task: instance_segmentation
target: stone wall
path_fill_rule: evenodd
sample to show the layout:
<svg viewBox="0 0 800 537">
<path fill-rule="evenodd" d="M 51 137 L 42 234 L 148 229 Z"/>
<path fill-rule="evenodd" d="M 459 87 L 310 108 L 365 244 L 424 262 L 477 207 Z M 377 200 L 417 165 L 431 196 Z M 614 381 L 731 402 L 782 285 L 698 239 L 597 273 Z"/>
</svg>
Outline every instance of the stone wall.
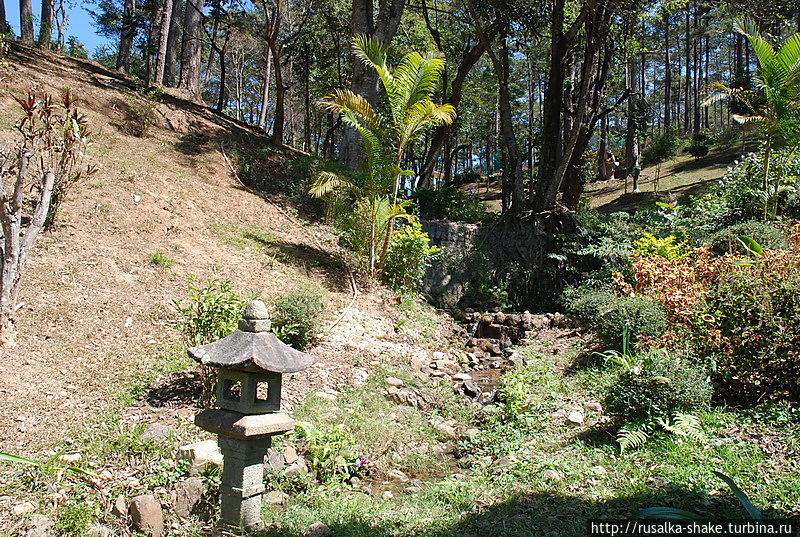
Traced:
<svg viewBox="0 0 800 537">
<path fill-rule="evenodd" d="M 463 302 L 470 283 L 483 281 L 490 282 L 507 281 L 509 294 L 515 306 L 534 311 L 541 311 L 549 307 L 560 290 L 558 275 L 546 270 L 548 256 L 555 248 L 555 235 L 575 230 L 575 219 L 573 213 L 521 213 L 514 215 L 506 215 L 496 222 L 478 225 L 444 221 L 425 221 L 421 224 L 433 243 L 443 249 L 427 271 L 424 282 L 424 289 L 441 307 L 466 306 Z"/>
</svg>

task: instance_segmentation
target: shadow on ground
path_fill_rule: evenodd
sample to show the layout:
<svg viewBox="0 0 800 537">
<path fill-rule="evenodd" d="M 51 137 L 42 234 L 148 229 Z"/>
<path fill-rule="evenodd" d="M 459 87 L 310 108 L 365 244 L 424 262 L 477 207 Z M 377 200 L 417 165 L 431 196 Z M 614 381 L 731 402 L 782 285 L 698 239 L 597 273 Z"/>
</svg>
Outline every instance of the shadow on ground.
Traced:
<svg viewBox="0 0 800 537">
<path fill-rule="evenodd" d="M 163 407 L 194 406 L 201 398 L 203 388 L 203 384 L 199 371 L 192 371 L 187 370 L 172 373 L 164 378 L 156 385 L 149 388 L 144 397 L 145 402 L 152 407 Z"/>
<path fill-rule="evenodd" d="M 625 519 L 635 517 L 639 510 L 648 507 L 665 506 L 686 509 L 710 518 L 723 519 L 740 519 L 745 516 L 727 495 L 721 499 L 672 485 L 652 486 L 655 490 L 644 490 L 648 485 L 643 484 L 641 493 L 607 500 L 593 500 L 564 493 L 534 493 L 521 495 L 511 500 L 478 508 L 465 514 L 462 518 L 452 525 L 413 532 L 414 536 L 437 537 L 581 537 L 587 535 L 587 526 L 591 520 Z M 407 529 L 388 522 L 375 522 L 366 512 L 363 517 L 354 516 L 349 519 L 334 521 L 324 521 L 336 537 L 383 537 L 412 535 Z M 299 533 L 277 528 L 272 528 L 256 535 L 260 537 L 292 537 L 309 534 L 306 532 Z M 786 514 L 770 513 L 770 518 L 786 518 Z"/>
</svg>

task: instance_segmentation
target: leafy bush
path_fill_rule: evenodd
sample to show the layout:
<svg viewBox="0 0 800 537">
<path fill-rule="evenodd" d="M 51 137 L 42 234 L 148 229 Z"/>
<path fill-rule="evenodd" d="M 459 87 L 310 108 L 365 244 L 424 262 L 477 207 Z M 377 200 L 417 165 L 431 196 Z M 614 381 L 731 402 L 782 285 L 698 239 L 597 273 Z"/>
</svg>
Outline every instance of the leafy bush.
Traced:
<svg viewBox="0 0 800 537">
<path fill-rule="evenodd" d="M 700 143 L 695 143 L 686 147 L 686 151 L 692 156 L 698 159 L 707 155 L 709 151 L 709 147 L 707 145 Z"/>
<path fill-rule="evenodd" d="M 235 329 L 247 300 L 234 291 L 230 281 L 209 280 L 204 287 L 197 286 L 194 275 L 188 278 L 188 303 L 184 306 L 180 301 L 172 301 L 179 315 L 175 326 L 181 333 L 187 347 L 210 343 L 226 336 Z M 206 406 L 211 402 L 217 374 L 210 367 L 200 366 L 200 372 L 203 388 L 200 402 Z"/>
<path fill-rule="evenodd" d="M 158 123 L 158 115 L 156 98 L 157 92 L 145 92 L 143 93 L 134 95 L 127 98 L 127 106 L 125 126 L 128 133 L 134 136 L 142 138 L 148 135 L 152 127 Z"/>
<path fill-rule="evenodd" d="M 745 254 L 745 250 L 738 238 L 742 236 L 749 236 L 765 248 L 780 249 L 788 248 L 788 241 L 786 235 L 779 229 L 770 224 L 758 221 L 753 220 L 730 226 L 716 233 L 709 238 L 709 243 L 714 253 L 720 255 L 727 253 Z"/>
<path fill-rule="evenodd" d="M 473 168 L 470 168 L 462 172 L 454 175 L 453 179 L 456 184 L 479 183 L 483 180 L 482 176 L 478 171 Z"/>
<path fill-rule="evenodd" d="M 610 414 L 624 423 L 645 423 L 657 418 L 666 418 L 678 413 L 691 412 L 705 408 L 709 405 L 712 391 L 708 375 L 703 369 L 661 349 L 657 349 L 640 356 L 640 363 L 630 369 L 622 371 L 609 388 L 603 406 Z"/>
<path fill-rule="evenodd" d="M 680 140 L 674 131 L 668 131 L 651 137 L 648 145 L 642 154 L 642 161 L 644 166 L 651 166 L 670 159 L 676 155 L 680 144 Z"/>
<path fill-rule="evenodd" d="M 301 350 L 305 349 L 315 338 L 320 328 L 324 308 L 321 295 L 318 291 L 304 288 L 292 292 L 285 296 L 275 301 L 272 314 L 272 330 L 279 339 L 292 346 Z"/>
<path fill-rule="evenodd" d="M 667 327 L 665 309 L 652 299 L 644 297 L 624 296 L 620 297 L 608 289 L 598 289 L 586 286 L 567 290 L 562 296 L 567 312 L 584 321 L 594 328 L 605 344 L 620 351 L 623 334 L 627 332 L 634 341 L 643 337 L 648 339 L 661 337 Z"/>
<path fill-rule="evenodd" d="M 747 403 L 772 399 L 800 400 L 800 392 L 797 387 L 800 376 L 800 251 L 765 250 L 759 259 L 751 263 L 727 266 L 710 289 L 706 299 L 707 306 L 703 312 L 713 323 L 715 339 L 703 338 L 703 333 L 694 333 L 700 349 L 715 361 L 720 395 L 731 403 Z"/>
<path fill-rule="evenodd" d="M 689 249 L 686 241 L 678 242 L 678 238 L 673 235 L 663 238 L 656 237 L 651 233 L 646 232 L 640 239 L 636 241 L 636 247 L 633 252 L 634 255 L 649 258 L 659 256 L 668 259 L 676 259 L 687 254 Z"/>
<path fill-rule="evenodd" d="M 420 217 L 427 219 L 441 219 L 471 223 L 478 223 L 488 215 L 485 208 L 476 197 L 464 192 L 453 185 L 446 185 L 437 190 L 421 188 L 414 191 L 413 197 L 416 201 Z"/>
<path fill-rule="evenodd" d="M 429 245 L 430 240 L 419 223 L 414 222 L 404 226 L 399 230 L 394 232 L 392 236 L 389 249 L 383 271 L 383 278 L 391 288 L 398 290 L 408 290 L 412 291 L 418 289 L 421 285 L 423 277 L 431 256 L 439 252 L 440 248 Z"/>
<path fill-rule="evenodd" d="M 297 422 L 295 430 L 298 437 L 307 443 L 307 449 L 310 460 L 319 480 L 323 482 L 330 482 L 343 481 L 356 473 L 365 464 L 366 459 L 356 457 L 355 446 L 355 439 L 343 424 L 330 429 L 323 431 L 306 422 Z"/>
<path fill-rule="evenodd" d="M 629 297 L 616 297 L 602 308 L 594 322 L 595 327 L 602 340 L 608 345 L 618 349 L 621 344 L 621 338 L 626 326 L 634 341 L 638 338 L 655 339 L 663 335 L 667 325 L 666 315 L 663 307 L 655 301 L 645 297 Z"/>
<path fill-rule="evenodd" d="M 176 328 L 180 331 L 187 346 L 193 346 L 206 344 L 225 337 L 233 331 L 247 301 L 234 290 L 230 281 L 210 280 L 202 287 L 198 286 L 194 276 L 190 276 L 188 280 L 188 303 L 183 307 L 182 302 L 172 301 L 178 313 Z"/>
</svg>

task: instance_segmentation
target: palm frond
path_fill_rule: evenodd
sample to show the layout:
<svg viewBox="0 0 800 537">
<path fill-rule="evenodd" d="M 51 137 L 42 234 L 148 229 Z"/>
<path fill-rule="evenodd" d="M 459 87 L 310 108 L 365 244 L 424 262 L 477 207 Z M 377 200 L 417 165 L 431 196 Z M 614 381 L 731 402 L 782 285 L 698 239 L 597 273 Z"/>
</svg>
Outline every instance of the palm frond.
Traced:
<svg viewBox="0 0 800 537">
<path fill-rule="evenodd" d="M 395 90 L 390 97 L 394 114 L 399 117 L 406 110 L 421 101 L 430 100 L 432 97 L 444 66 L 444 60 L 441 56 L 435 55 L 424 56 L 415 51 L 405 56 L 395 70 Z"/>
<path fill-rule="evenodd" d="M 385 44 L 377 40 L 364 35 L 358 35 L 353 38 L 352 48 L 355 55 L 358 58 L 366 65 L 375 69 L 387 91 L 394 87 L 394 77 L 390 69 L 387 64 L 388 48 Z"/>
<path fill-rule="evenodd" d="M 354 184 L 351 180 L 343 175 L 328 171 L 321 171 L 316 174 L 308 192 L 312 197 L 321 198 L 337 190 L 344 190 L 349 192 L 358 193 L 360 190 L 358 186 Z"/>
<path fill-rule="evenodd" d="M 336 90 L 319 101 L 319 105 L 323 108 L 327 110 L 341 115 L 343 120 L 353 127 L 363 126 L 371 130 L 376 130 L 380 129 L 380 119 L 374 108 L 363 96 L 356 94 L 350 90 L 346 89 Z"/>
</svg>

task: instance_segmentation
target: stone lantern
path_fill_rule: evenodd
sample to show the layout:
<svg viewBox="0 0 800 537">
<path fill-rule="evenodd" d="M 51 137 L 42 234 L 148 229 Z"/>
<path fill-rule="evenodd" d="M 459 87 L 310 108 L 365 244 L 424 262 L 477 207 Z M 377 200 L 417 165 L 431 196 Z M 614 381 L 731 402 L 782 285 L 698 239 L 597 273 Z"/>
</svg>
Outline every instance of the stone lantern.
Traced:
<svg viewBox="0 0 800 537">
<path fill-rule="evenodd" d="M 300 371 L 315 363 L 314 357 L 296 350 L 280 341 L 270 330 L 271 325 L 265 303 L 254 300 L 247 305 L 237 330 L 226 337 L 210 344 L 193 347 L 188 350 L 189 356 L 202 364 L 219 370 L 215 400 L 216 408 L 202 410 L 195 418 L 195 425 L 218 435 L 220 449 L 223 456 L 223 471 L 221 487 L 221 531 L 257 530 L 261 525 L 261 501 L 264 490 L 263 479 L 264 456 L 271 445 L 272 436 L 293 430 L 294 421 L 280 410 L 282 374 Z"/>
</svg>

